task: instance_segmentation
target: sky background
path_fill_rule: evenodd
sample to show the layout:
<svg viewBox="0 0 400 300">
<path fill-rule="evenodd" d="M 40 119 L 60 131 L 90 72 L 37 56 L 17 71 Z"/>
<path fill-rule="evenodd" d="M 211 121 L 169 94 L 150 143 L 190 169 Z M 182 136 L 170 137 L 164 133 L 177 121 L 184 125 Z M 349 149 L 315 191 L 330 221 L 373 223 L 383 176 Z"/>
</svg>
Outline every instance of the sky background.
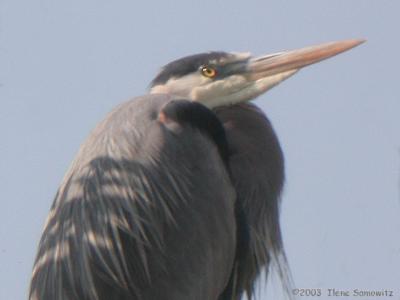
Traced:
<svg viewBox="0 0 400 300">
<path fill-rule="evenodd" d="M 161 66 L 172 60 L 186 55 L 210 50 L 249 51 L 256 55 L 349 38 L 367 38 L 367 43 L 322 63 L 306 68 L 256 101 L 271 119 L 279 136 L 286 158 L 286 184 L 283 200 L 281 220 L 285 245 L 295 284 L 299 288 L 321 288 L 324 296 L 317 299 L 327 299 L 327 289 L 394 290 L 395 299 L 400 299 L 400 134 L 400 79 L 399 1 L 340 0 L 260 1 L 101 1 L 0 0 L 0 299 L 11 300 L 25 299 L 32 265 L 43 224 L 60 181 L 82 142 L 92 129 L 115 105 L 132 97 L 146 93 L 148 84 Z M 275 283 L 260 292 L 260 299 L 280 299 L 279 285 Z"/>
</svg>

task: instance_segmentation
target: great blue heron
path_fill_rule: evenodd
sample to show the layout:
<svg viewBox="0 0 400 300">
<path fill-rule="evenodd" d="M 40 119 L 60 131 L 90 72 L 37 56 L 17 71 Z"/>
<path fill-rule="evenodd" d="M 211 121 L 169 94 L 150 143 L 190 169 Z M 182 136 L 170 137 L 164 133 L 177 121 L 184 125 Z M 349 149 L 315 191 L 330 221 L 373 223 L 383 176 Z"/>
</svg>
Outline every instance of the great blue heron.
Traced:
<svg viewBox="0 0 400 300">
<path fill-rule="evenodd" d="M 119 105 L 96 127 L 82 146 L 61 184 L 46 222 L 33 270 L 29 299 L 52 300 L 71 299 L 141 299 L 206 300 L 238 299 L 245 293 L 251 298 L 255 280 L 262 270 L 268 270 L 272 262 L 276 262 L 281 276 L 285 277 L 285 260 L 279 223 L 279 201 L 284 179 L 284 163 L 281 149 L 271 124 L 261 110 L 248 102 L 292 75 L 301 68 L 340 53 L 360 44 L 363 40 L 348 40 L 256 57 L 243 53 L 212 52 L 185 57 L 167 64 L 152 82 L 149 94 Z"/>
</svg>

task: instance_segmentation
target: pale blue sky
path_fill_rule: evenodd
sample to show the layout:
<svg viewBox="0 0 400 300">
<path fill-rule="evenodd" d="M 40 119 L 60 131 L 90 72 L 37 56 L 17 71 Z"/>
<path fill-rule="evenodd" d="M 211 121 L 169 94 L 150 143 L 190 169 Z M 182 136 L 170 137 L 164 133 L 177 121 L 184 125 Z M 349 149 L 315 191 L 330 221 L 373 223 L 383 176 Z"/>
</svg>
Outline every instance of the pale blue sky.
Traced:
<svg viewBox="0 0 400 300">
<path fill-rule="evenodd" d="M 0 0 L 0 208 L 0 299 L 24 299 L 40 233 L 57 187 L 80 144 L 94 126 L 115 105 L 132 97 L 142 95 L 160 66 L 184 55 L 210 50 L 245 51 L 260 54 L 348 38 L 367 38 L 367 43 L 349 52 L 304 70 L 257 100 L 273 122 L 285 152 L 287 179 L 282 208 L 282 222 L 285 245 L 296 286 L 305 288 L 370 289 L 391 289 L 400 298 L 400 194 L 400 103 L 399 82 L 400 59 L 399 21 L 400 1 L 347 0 L 259 1 L 135 1 L 100 1 Z M 267 293 L 262 292 L 260 298 L 265 299 Z"/>
</svg>

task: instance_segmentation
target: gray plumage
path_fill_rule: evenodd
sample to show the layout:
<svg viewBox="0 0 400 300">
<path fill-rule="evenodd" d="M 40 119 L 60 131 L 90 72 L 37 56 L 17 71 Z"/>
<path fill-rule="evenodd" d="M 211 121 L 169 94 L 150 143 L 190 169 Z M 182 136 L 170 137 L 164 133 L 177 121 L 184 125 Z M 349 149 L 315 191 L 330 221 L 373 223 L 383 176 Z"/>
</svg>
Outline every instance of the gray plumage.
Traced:
<svg viewBox="0 0 400 300">
<path fill-rule="evenodd" d="M 349 49 L 363 42 L 358 40 L 331 43 L 255 58 L 248 54 L 217 52 L 205 53 L 184 58 L 168 64 L 152 82 L 150 94 L 119 105 L 95 128 L 83 144 L 59 188 L 44 228 L 33 270 L 29 296 L 30 300 L 104 300 L 108 299 L 223 300 L 240 299 L 244 292 L 252 300 L 255 281 L 262 270 L 269 272 L 274 265 L 288 293 L 290 283 L 279 223 L 279 207 L 284 178 L 284 162 L 281 148 L 271 124 L 261 110 L 248 102 L 297 72 L 300 68 Z"/>
<path fill-rule="evenodd" d="M 234 190 L 215 146 L 205 135 L 189 125 L 171 124 L 165 126 L 157 120 L 159 109 L 171 99 L 164 96 L 147 96 L 124 104 L 115 109 L 91 134 L 80 150 L 57 195 L 41 241 L 32 282 L 31 299 L 215 299 L 228 281 L 235 248 Z M 56 287 L 53 295 L 49 294 L 46 286 Z M 218 272 L 209 272 L 218 266 Z M 225 275 L 221 276 L 220 270 L 225 270 Z M 210 176 L 198 176 L 204 173 Z"/>
</svg>

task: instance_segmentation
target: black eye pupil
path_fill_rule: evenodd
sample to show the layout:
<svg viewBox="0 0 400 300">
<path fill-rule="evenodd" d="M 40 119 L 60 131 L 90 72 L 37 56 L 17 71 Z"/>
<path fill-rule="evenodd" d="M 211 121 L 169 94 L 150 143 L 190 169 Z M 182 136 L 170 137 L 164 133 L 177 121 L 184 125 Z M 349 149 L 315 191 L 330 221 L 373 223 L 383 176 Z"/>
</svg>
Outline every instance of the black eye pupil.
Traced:
<svg viewBox="0 0 400 300">
<path fill-rule="evenodd" d="M 202 70 L 203 74 L 207 76 L 214 76 L 215 74 L 215 70 L 213 68 L 207 67 L 203 67 Z"/>
</svg>

